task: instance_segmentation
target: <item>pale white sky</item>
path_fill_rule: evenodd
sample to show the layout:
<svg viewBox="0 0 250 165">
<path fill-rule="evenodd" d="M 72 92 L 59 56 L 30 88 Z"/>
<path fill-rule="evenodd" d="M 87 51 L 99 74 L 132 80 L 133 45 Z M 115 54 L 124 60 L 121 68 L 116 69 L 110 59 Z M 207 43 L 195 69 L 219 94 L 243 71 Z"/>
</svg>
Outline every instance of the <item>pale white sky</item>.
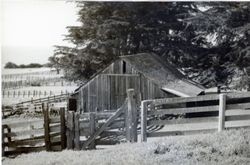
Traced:
<svg viewBox="0 0 250 165">
<path fill-rule="evenodd" d="M 62 39 L 64 39 L 63 35 L 67 34 L 66 26 L 77 25 L 77 13 L 78 9 L 74 2 L 67 2 L 64 0 L 2 0 L 1 19 L 1 43 L 2 53 L 1 51 L 3 65 L 9 61 L 13 62 L 17 64 L 27 64 L 32 62 L 41 63 L 46 63 L 49 56 L 53 55 L 53 45 L 67 45 L 68 43 Z"/>
</svg>

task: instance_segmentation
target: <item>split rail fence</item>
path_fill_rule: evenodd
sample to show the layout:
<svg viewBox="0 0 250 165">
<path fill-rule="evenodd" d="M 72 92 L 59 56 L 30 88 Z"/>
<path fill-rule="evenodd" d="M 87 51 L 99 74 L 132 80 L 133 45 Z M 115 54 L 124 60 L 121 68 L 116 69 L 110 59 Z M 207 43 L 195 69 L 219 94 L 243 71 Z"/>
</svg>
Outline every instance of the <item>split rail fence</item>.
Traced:
<svg viewBox="0 0 250 165">
<path fill-rule="evenodd" d="M 147 137 L 156 137 L 174 135 L 183 135 L 201 132 L 221 131 L 224 129 L 250 127 L 250 91 L 245 93 L 231 93 L 216 95 L 207 95 L 195 97 L 181 98 L 172 98 L 149 100 L 145 100 L 141 102 L 141 141 L 147 141 Z M 161 129 L 158 131 L 151 130 L 149 129 L 155 126 L 161 126 Z"/>
</svg>

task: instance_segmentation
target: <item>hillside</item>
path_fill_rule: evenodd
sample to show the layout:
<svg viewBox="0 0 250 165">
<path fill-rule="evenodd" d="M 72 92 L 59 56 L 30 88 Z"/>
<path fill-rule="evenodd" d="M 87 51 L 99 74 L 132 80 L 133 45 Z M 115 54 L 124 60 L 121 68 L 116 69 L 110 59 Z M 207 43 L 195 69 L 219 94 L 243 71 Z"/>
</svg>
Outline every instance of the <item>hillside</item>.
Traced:
<svg viewBox="0 0 250 165">
<path fill-rule="evenodd" d="M 225 131 L 221 133 L 173 137 L 168 137 L 156 140 L 152 142 L 132 144 L 123 144 L 111 147 L 111 148 L 103 150 L 83 151 L 72 151 L 66 150 L 62 152 L 44 152 L 20 155 L 14 159 L 4 158 L 2 160 L 3 165 L 17 165 L 15 164 L 24 165 L 28 164 L 39 165 L 60 165 L 64 164 L 66 165 L 73 164 L 94 165 L 99 164 L 106 165 L 115 164 L 119 165 L 123 164 L 125 165 L 130 164 L 134 165 L 147 164 L 147 165 L 158 164 L 162 165 L 169 164 L 210 164 L 224 164 L 245 165 L 250 164 L 250 129 L 242 129 L 240 130 L 235 130 Z"/>
</svg>

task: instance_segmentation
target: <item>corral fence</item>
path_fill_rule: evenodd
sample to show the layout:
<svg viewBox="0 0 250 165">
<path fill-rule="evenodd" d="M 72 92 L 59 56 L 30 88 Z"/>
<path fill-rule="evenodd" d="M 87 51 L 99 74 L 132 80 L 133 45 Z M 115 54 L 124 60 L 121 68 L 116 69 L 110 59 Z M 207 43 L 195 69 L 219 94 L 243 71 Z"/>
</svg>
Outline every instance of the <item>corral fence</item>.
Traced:
<svg viewBox="0 0 250 165">
<path fill-rule="evenodd" d="M 135 94 L 133 89 L 129 89 L 127 92 L 128 97 L 122 106 L 116 110 L 107 110 L 100 112 L 92 112 L 80 114 L 81 113 L 70 111 L 68 112 L 66 121 L 67 121 L 66 128 L 67 126 L 67 148 L 70 149 L 80 150 L 81 149 L 92 149 L 96 147 L 96 145 L 110 145 L 119 143 L 123 141 L 132 142 L 137 142 L 137 134 L 138 116 L 137 118 L 139 107 L 136 107 L 135 100 Z"/>
<path fill-rule="evenodd" d="M 17 114 L 21 114 L 28 111 L 31 112 L 42 112 L 42 103 L 45 103 L 50 104 L 50 107 L 53 108 L 53 105 L 57 103 L 63 102 L 67 102 L 70 97 L 71 97 L 71 93 L 65 93 L 67 94 L 63 94 L 51 96 L 46 97 L 37 99 L 33 99 L 15 104 L 11 106 L 2 106 L 2 117 L 5 118 L 9 116 L 11 116 Z"/>
<path fill-rule="evenodd" d="M 28 121 L 16 122 L 11 123 L 2 125 L 2 152 L 3 156 L 16 155 L 22 153 L 26 153 L 45 150 L 48 151 L 58 151 L 62 150 L 66 148 L 65 125 L 65 108 L 60 108 L 60 116 L 55 117 L 50 115 L 50 109 L 47 104 L 44 103 L 42 106 L 43 113 L 44 115 L 44 119 L 40 119 Z"/>
<path fill-rule="evenodd" d="M 67 90 L 61 90 L 57 92 L 50 91 L 46 90 L 13 90 L 9 91 L 9 90 L 7 91 L 3 90 L 2 93 L 2 98 L 9 98 L 9 97 L 13 98 L 17 97 L 18 98 L 25 98 L 36 97 L 40 97 L 53 96 L 57 93 L 62 95 L 63 94 L 67 94 L 71 93 Z"/>
<path fill-rule="evenodd" d="M 2 88 L 5 89 L 12 89 L 25 87 L 36 86 L 70 86 L 74 84 L 74 83 L 70 81 L 66 81 L 62 78 L 58 77 L 59 78 L 51 77 L 53 78 L 45 77 L 36 77 L 28 79 L 20 80 L 2 81 Z"/>
<path fill-rule="evenodd" d="M 37 99 L 32 99 L 28 101 L 21 102 L 15 105 L 20 105 L 30 103 L 45 103 L 56 102 L 60 102 L 68 100 L 68 99 L 72 93 L 64 93 L 66 94 L 55 95 L 41 98 Z"/>
<path fill-rule="evenodd" d="M 52 116 L 53 107 L 47 102 L 39 103 L 45 120 L 9 123 L 9 124 L 3 123 L 2 128 L 2 147 L 4 155 L 10 155 L 20 153 L 44 150 L 51 151 L 59 151 L 65 148 L 77 150 L 93 149 L 98 145 L 107 145 L 116 144 L 122 142 L 137 142 L 137 137 L 140 132 L 141 141 L 146 141 L 150 137 L 156 137 L 176 135 L 186 135 L 195 133 L 221 131 L 224 129 L 250 127 L 250 92 L 240 93 L 230 93 L 183 98 L 169 98 L 149 100 L 145 100 L 141 102 L 141 109 L 136 103 L 136 94 L 133 89 L 127 89 L 127 98 L 121 107 L 115 110 L 107 110 L 81 113 L 76 111 L 75 100 L 69 97 L 67 112 L 65 107 L 59 109 L 59 116 Z"/>
<path fill-rule="evenodd" d="M 215 95 L 207 95 L 195 97 L 181 98 L 169 98 L 163 99 L 145 100 L 141 102 L 141 141 L 147 141 L 147 137 L 157 137 L 175 135 L 184 135 L 203 132 L 208 132 L 221 131 L 224 129 L 250 127 L 250 91 L 245 93 L 231 93 Z M 162 129 L 155 131 L 149 129 L 155 126 L 161 126 Z"/>
<path fill-rule="evenodd" d="M 28 73 L 24 73 L 8 74 L 2 74 L 1 76 L 3 80 L 10 79 L 22 79 L 27 77 L 31 77 L 40 75 L 53 76 L 57 75 L 62 76 L 62 73 L 61 75 L 56 73 L 58 72 L 55 70 L 49 70 L 47 71 L 40 71 Z"/>
</svg>

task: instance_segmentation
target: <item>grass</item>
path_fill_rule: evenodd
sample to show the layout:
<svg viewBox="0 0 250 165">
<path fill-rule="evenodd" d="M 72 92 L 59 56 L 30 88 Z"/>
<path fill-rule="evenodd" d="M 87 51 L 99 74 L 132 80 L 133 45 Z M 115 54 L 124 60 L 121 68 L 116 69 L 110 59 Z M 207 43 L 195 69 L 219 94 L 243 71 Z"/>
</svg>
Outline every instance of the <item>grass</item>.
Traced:
<svg viewBox="0 0 250 165">
<path fill-rule="evenodd" d="M 51 69 L 49 68 L 27 68 L 25 69 L 3 69 L 2 76 L 2 82 L 6 82 L 10 81 L 14 82 L 22 80 L 30 81 L 34 84 L 39 85 L 37 86 L 24 86 L 20 88 L 15 87 L 11 88 L 2 89 L 2 93 L 3 95 L 3 90 L 5 95 L 4 96 L 2 95 L 2 104 L 5 105 L 10 105 L 25 101 L 31 100 L 31 98 L 35 99 L 39 98 L 48 97 L 48 95 L 57 95 L 61 94 L 61 92 L 65 93 L 67 89 L 67 92 L 73 92 L 77 87 L 77 85 L 73 83 L 69 86 L 69 82 L 65 81 L 62 85 L 62 80 L 58 78 L 64 75 L 62 73 L 58 75 L 55 71 L 51 71 Z M 44 77 L 44 79 L 51 78 L 55 78 L 56 84 L 51 80 L 47 83 L 48 86 L 43 85 L 39 86 L 40 85 Z M 33 95 L 34 91 L 37 93 L 34 97 Z M 24 94 L 23 96 L 24 92 L 25 90 L 25 96 Z M 39 80 L 36 78 L 40 78 Z M 15 95 L 14 97 L 14 93 L 15 91 Z M 30 93 L 28 96 L 28 92 Z M 46 95 L 45 93 L 46 90 Z"/>
<path fill-rule="evenodd" d="M 117 145 L 107 149 L 102 150 L 82 151 L 65 150 L 61 152 L 45 152 L 45 151 L 37 153 L 25 154 L 19 156 L 14 159 L 7 158 L 3 158 L 3 165 L 8 165 L 6 164 L 14 165 L 18 164 L 23 165 L 27 164 L 40 165 L 67 165 L 71 164 L 75 165 L 79 164 L 86 165 L 94 165 L 98 164 L 105 165 L 129 165 L 160 165 L 199 164 L 210 164 L 212 165 L 217 164 L 221 165 L 225 164 L 244 165 L 250 164 L 250 129 L 241 129 L 237 130 L 224 131 L 220 133 L 206 134 L 183 136 L 177 136 L 167 137 L 151 142 L 145 143 L 125 144 Z"/>
</svg>

